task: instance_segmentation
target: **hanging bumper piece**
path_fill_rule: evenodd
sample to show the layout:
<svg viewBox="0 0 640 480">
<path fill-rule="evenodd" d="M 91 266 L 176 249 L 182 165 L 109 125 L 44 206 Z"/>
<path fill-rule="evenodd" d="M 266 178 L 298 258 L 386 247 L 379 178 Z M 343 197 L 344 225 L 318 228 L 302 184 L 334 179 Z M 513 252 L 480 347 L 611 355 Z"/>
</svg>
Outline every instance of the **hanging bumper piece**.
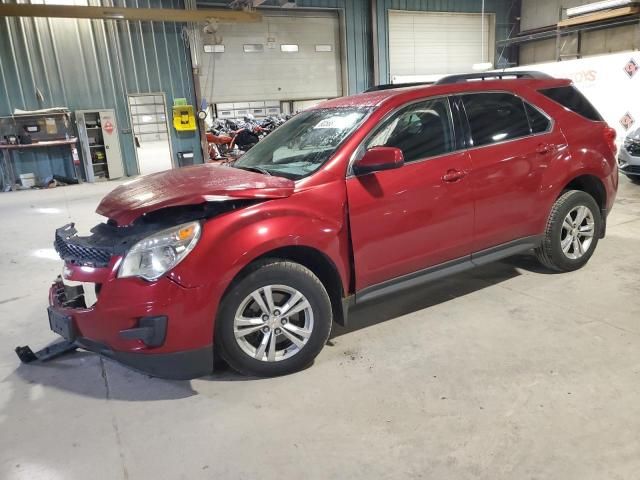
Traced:
<svg viewBox="0 0 640 480">
<path fill-rule="evenodd" d="M 77 342 L 63 339 L 35 352 L 28 346 L 19 346 L 15 348 L 15 351 L 22 363 L 31 363 L 36 361 L 40 362 L 44 362 L 70 352 L 75 351 L 78 347 Z"/>
</svg>

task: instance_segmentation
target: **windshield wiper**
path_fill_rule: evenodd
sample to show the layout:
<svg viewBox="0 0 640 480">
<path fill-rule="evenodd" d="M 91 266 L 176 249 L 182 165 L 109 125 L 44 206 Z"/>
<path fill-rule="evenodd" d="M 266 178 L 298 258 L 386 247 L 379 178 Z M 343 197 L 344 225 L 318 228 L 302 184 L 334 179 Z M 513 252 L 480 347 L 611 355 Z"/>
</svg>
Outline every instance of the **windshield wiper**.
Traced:
<svg viewBox="0 0 640 480">
<path fill-rule="evenodd" d="M 272 173 L 265 169 L 260 167 L 252 166 L 240 166 L 234 165 L 233 164 L 234 168 L 242 169 L 247 171 L 251 171 L 259 173 L 270 176 L 272 176 Z"/>
</svg>

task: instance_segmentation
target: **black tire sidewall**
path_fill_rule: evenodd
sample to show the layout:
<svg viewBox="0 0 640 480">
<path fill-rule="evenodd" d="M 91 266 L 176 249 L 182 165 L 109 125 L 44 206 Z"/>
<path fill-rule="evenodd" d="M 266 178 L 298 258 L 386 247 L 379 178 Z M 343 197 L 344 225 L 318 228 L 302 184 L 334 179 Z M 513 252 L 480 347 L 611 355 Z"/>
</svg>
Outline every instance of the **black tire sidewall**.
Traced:
<svg viewBox="0 0 640 480">
<path fill-rule="evenodd" d="M 551 237 L 552 256 L 554 264 L 563 271 L 571 271 L 579 269 L 587 263 L 593 254 L 597 245 L 602 227 L 602 222 L 601 213 L 597 203 L 590 194 L 580 191 L 571 191 L 569 196 L 555 213 L 551 230 Z M 580 205 L 587 207 L 592 212 L 594 219 L 594 235 L 593 240 L 587 252 L 581 257 L 577 259 L 571 259 L 566 256 L 562 250 L 561 246 L 562 226 L 564 220 L 566 216 L 571 210 Z"/>
<path fill-rule="evenodd" d="M 275 376 L 289 374 L 309 366 L 324 346 L 329 336 L 332 322 L 332 311 L 330 299 L 322 283 L 311 271 L 300 265 L 292 262 L 277 261 L 259 266 L 232 286 L 222 300 L 216 321 L 214 345 L 220 354 L 231 367 L 243 374 L 257 376 Z M 313 312 L 314 324 L 312 333 L 304 347 L 296 354 L 290 358 L 276 362 L 267 362 L 256 360 L 245 353 L 237 343 L 234 333 L 234 319 L 237 308 L 244 299 L 254 291 L 264 286 L 276 284 L 284 285 L 294 288 L 302 293 L 310 303 Z"/>
</svg>

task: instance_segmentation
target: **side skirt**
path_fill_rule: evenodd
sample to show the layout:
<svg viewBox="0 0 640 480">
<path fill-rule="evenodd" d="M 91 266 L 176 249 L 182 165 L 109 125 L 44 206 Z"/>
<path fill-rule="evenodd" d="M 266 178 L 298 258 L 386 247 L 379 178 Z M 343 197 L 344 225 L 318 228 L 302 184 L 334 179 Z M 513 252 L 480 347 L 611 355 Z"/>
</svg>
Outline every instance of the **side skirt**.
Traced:
<svg viewBox="0 0 640 480">
<path fill-rule="evenodd" d="M 529 250 L 538 246 L 542 240 L 542 236 L 532 236 L 519 239 L 469 255 L 386 281 L 366 288 L 355 294 L 355 300 L 348 303 L 353 304 L 359 304 L 414 287 L 421 285 L 480 266 L 500 260 Z"/>
</svg>

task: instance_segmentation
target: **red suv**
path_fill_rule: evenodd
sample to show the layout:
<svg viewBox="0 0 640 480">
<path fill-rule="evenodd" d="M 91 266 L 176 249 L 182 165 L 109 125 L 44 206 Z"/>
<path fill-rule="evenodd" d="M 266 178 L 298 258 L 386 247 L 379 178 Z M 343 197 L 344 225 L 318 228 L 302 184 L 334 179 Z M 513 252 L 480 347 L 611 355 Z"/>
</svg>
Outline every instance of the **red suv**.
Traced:
<svg viewBox="0 0 640 480">
<path fill-rule="evenodd" d="M 261 376 L 283 375 L 309 366 L 328 340 L 333 321 L 345 324 L 348 307 L 531 249 L 546 267 L 559 271 L 577 270 L 588 261 L 605 232 L 606 217 L 615 199 L 617 184 L 615 133 L 569 81 L 531 72 L 446 77 L 434 85 L 377 89 L 363 94 L 327 101 L 292 118 L 230 166 L 200 165 L 144 176 L 120 186 L 102 200 L 96 211 L 109 220 L 93 228 L 91 236 L 78 236 L 72 224 L 56 230 L 55 246 L 64 262 L 64 274 L 51 286 L 49 316 L 51 329 L 67 338 L 67 345 L 98 352 L 149 374 L 169 378 L 193 378 L 213 371 L 214 352 L 240 373 Z M 96 299 L 88 301 L 87 282 Z"/>
</svg>

